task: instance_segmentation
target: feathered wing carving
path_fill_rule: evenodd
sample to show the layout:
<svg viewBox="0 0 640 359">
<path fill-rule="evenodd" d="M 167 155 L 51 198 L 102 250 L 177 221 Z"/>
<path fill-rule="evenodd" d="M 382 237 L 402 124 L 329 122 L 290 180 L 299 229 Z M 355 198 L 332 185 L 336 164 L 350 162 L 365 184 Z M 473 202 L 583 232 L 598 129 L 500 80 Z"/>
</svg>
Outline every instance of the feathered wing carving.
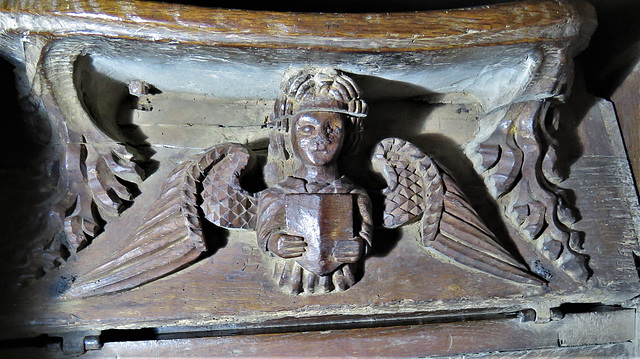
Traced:
<svg viewBox="0 0 640 359">
<path fill-rule="evenodd" d="M 253 229 L 257 210 L 255 197 L 240 187 L 240 175 L 242 170 L 255 164 L 255 155 L 242 145 L 226 143 L 212 147 L 203 153 L 188 160 L 174 169 L 165 181 L 159 198 L 154 202 L 142 223 L 133 233 L 126 242 L 126 246 L 115 253 L 103 264 L 78 277 L 63 297 L 68 299 L 94 296 L 118 292 L 136 287 L 162 277 L 190 265 L 207 249 L 202 230 L 202 218 L 205 217 L 213 223 L 228 228 Z"/>
<path fill-rule="evenodd" d="M 493 234 L 484 224 L 459 189 L 452 178 L 438 167 L 428 156 L 411 143 L 395 138 L 387 138 L 378 143 L 374 151 L 372 159 L 374 169 L 383 175 L 389 186 L 382 191 L 385 198 L 383 224 L 386 228 L 394 228 L 421 218 L 422 232 L 422 244 L 431 252 L 461 265 L 518 283 L 539 285 L 545 283 L 531 274 L 524 265 L 500 245 Z"/>
<path fill-rule="evenodd" d="M 202 206 L 206 219 L 220 227 L 232 229 L 255 229 L 257 217 L 257 197 L 242 188 L 240 184 L 240 170 L 253 168 L 257 162 L 254 154 L 246 148 L 240 145 L 231 146 L 226 155 L 216 167 L 214 171 L 210 171 L 203 181 Z"/>
</svg>

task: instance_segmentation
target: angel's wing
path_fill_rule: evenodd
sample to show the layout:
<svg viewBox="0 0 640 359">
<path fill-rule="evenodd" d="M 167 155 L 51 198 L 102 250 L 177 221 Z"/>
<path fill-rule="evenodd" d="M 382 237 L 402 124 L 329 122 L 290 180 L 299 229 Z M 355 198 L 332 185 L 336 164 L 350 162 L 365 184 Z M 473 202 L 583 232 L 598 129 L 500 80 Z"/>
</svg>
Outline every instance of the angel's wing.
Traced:
<svg viewBox="0 0 640 359">
<path fill-rule="evenodd" d="M 202 183 L 203 187 L 202 197 L 203 199 L 202 208 L 207 220 L 221 227 L 232 229 L 255 229 L 257 216 L 257 197 L 243 189 L 240 184 L 240 169 L 249 170 L 255 166 L 256 158 L 252 152 L 240 145 L 229 148 L 227 155 L 215 167 L 215 171 L 209 171 Z"/>
<path fill-rule="evenodd" d="M 525 284 L 542 284 L 543 282 L 529 272 L 525 266 L 499 244 L 492 232 L 486 227 L 459 189 L 452 178 L 444 172 L 425 154 L 412 144 L 406 141 L 394 138 L 387 138 L 377 144 L 372 159 L 374 169 L 383 175 L 389 186 L 382 191 L 385 198 L 383 224 L 386 228 L 394 228 L 416 220 L 422 215 L 422 244 L 428 249 L 457 263 L 498 277 Z"/>
<path fill-rule="evenodd" d="M 62 298 L 72 298 L 96 296 L 130 289 L 162 277 L 190 265 L 207 249 L 202 230 L 202 217 L 205 217 L 215 224 L 228 228 L 254 229 L 257 209 L 254 197 L 239 186 L 240 171 L 255 164 L 255 155 L 243 146 L 238 144 L 222 144 L 213 147 L 176 167 L 168 177 L 162 188 L 160 197 L 154 202 L 142 223 L 132 234 L 126 242 L 126 246 L 115 253 L 103 264 L 78 277 Z"/>
</svg>

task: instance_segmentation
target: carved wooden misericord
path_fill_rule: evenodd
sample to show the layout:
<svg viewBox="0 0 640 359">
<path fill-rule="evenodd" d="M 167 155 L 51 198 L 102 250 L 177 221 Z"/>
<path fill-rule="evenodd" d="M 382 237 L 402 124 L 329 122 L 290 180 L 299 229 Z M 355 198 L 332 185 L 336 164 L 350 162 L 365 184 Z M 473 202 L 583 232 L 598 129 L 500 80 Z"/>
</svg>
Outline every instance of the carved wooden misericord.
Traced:
<svg viewBox="0 0 640 359">
<path fill-rule="evenodd" d="M 371 202 L 365 190 L 339 174 L 338 159 L 340 152 L 356 147 L 368 109 L 354 80 L 336 70 L 307 68 L 295 71 L 285 79 L 269 125 L 275 129 L 271 136 L 265 176 L 276 183 L 255 195 L 246 191 L 240 185 L 240 174 L 256 162 L 254 153 L 240 144 L 220 144 L 177 167 L 169 176 L 141 226 L 125 241 L 127 245 L 104 264 L 76 278 L 63 297 L 83 297 L 104 294 L 134 288 L 191 264 L 206 248 L 202 222 L 204 218 L 223 228 L 256 230 L 258 246 L 272 257 L 273 275 L 279 286 L 293 294 L 345 290 L 356 283 L 356 264 L 371 250 L 373 224 Z M 373 151 L 373 167 L 384 176 L 388 185 L 382 192 L 384 199 L 383 225 L 391 229 L 421 217 L 421 243 L 436 254 L 459 264 L 518 283 L 543 285 L 545 280 L 537 277 L 504 248 L 478 216 L 451 177 L 440 169 L 431 159 L 412 144 L 399 139 L 389 138 L 379 142 Z M 293 174 L 284 171 L 286 157 L 294 161 Z"/>
<path fill-rule="evenodd" d="M 608 127 L 607 108 L 595 106 L 577 130 L 584 149 L 571 168 L 563 154 L 562 107 L 572 82 L 572 57 L 585 45 L 595 25 L 592 9 L 581 1 L 531 1 L 460 10 L 386 14 L 305 14 L 203 9 L 188 6 L 129 1 L 3 3 L 0 8 L 0 52 L 15 67 L 18 100 L 43 152 L 37 160 L 47 169 L 33 181 L 42 187 L 41 193 L 15 210 L 17 241 L 3 241 L 2 248 L 15 252 L 15 259 L 3 263 L 9 295 L 4 306 L 14 310 L 2 316 L 2 340 L 47 334 L 62 337 L 64 352 L 81 352 L 106 330 L 150 328 L 172 339 L 194 333 L 243 334 L 230 341 L 253 341 L 251 334 L 347 329 L 371 333 L 391 325 L 410 325 L 394 334 L 400 339 L 431 331 L 424 323 L 479 321 L 468 328 L 530 331 L 542 342 L 543 332 L 527 325 L 578 326 L 558 313 L 574 305 L 614 305 L 623 310 L 638 293 L 634 198 L 610 196 L 606 199 L 631 203 L 620 212 L 615 229 L 599 214 L 598 195 L 589 192 L 588 165 L 606 149 L 618 157 L 617 133 Z M 532 342 L 497 340 L 495 348 L 471 343 L 454 348 L 456 353 L 541 347 Z M 623 166 L 621 177 L 591 175 L 624 193 L 629 169 Z M 447 348 L 432 344 L 410 353 L 389 351 L 389 355 L 449 355 Z M 606 145 L 591 145 L 599 141 L 586 128 L 606 128 Z M 295 346 L 303 340 L 294 336 L 279 338 Z"/>
</svg>

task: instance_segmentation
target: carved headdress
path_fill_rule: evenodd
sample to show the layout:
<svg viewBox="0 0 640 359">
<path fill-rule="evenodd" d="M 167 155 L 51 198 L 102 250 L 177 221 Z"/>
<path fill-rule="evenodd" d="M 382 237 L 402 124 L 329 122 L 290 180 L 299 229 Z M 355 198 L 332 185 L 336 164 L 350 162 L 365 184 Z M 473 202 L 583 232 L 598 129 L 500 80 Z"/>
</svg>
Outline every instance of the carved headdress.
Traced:
<svg viewBox="0 0 640 359">
<path fill-rule="evenodd" d="M 304 112 L 320 111 L 325 112 L 335 112 L 344 114 L 354 118 L 361 118 L 366 117 L 367 111 L 366 103 L 360 97 L 360 90 L 353 80 L 340 71 L 332 68 L 304 68 L 291 74 L 282 82 L 281 91 L 274 107 L 273 122 L 289 116 Z"/>
<path fill-rule="evenodd" d="M 289 134 L 291 118 L 295 115 L 307 112 L 331 112 L 343 114 L 347 120 L 346 126 L 345 150 L 354 149 L 359 142 L 363 128 L 362 119 L 367 116 L 367 105 L 361 97 L 360 89 L 353 80 L 342 72 L 333 68 L 307 67 L 303 69 L 290 70 L 281 85 L 281 90 L 274 106 L 274 111 L 269 124 L 274 130 L 270 137 L 269 154 L 269 165 L 275 168 L 275 162 L 283 163 L 278 170 L 265 172 L 278 173 L 274 178 L 266 178 L 267 184 L 271 185 L 277 183 L 286 177 L 293 170 L 292 147 Z"/>
</svg>

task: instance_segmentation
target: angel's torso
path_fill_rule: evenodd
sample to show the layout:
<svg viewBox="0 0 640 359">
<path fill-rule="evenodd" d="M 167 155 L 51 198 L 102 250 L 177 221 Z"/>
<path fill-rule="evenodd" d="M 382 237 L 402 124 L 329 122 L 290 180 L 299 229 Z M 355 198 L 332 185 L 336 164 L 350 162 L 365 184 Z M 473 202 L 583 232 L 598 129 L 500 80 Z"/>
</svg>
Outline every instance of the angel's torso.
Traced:
<svg viewBox="0 0 640 359">
<path fill-rule="evenodd" d="M 267 244 L 270 236 L 279 232 L 305 237 L 307 244 L 307 252 L 301 258 L 285 259 L 273 255 L 277 265 L 274 273 L 281 287 L 292 287 L 293 292 L 299 291 L 310 292 L 317 291 L 326 292 L 338 288 L 346 289 L 356 281 L 353 275 L 355 268 L 354 264 L 346 264 L 335 261 L 329 253 L 321 248 L 331 246 L 331 240 L 350 240 L 357 236 L 361 237 L 365 245 L 365 254 L 371 246 L 371 214 L 369 198 L 365 191 L 343 176 L 330 183 L 320 183 L 294 177 L 289 177 L 277 185 L 262 192 L 259 201 L 257 232 L 259 246 L 269 254 Z"/>
</svg>

